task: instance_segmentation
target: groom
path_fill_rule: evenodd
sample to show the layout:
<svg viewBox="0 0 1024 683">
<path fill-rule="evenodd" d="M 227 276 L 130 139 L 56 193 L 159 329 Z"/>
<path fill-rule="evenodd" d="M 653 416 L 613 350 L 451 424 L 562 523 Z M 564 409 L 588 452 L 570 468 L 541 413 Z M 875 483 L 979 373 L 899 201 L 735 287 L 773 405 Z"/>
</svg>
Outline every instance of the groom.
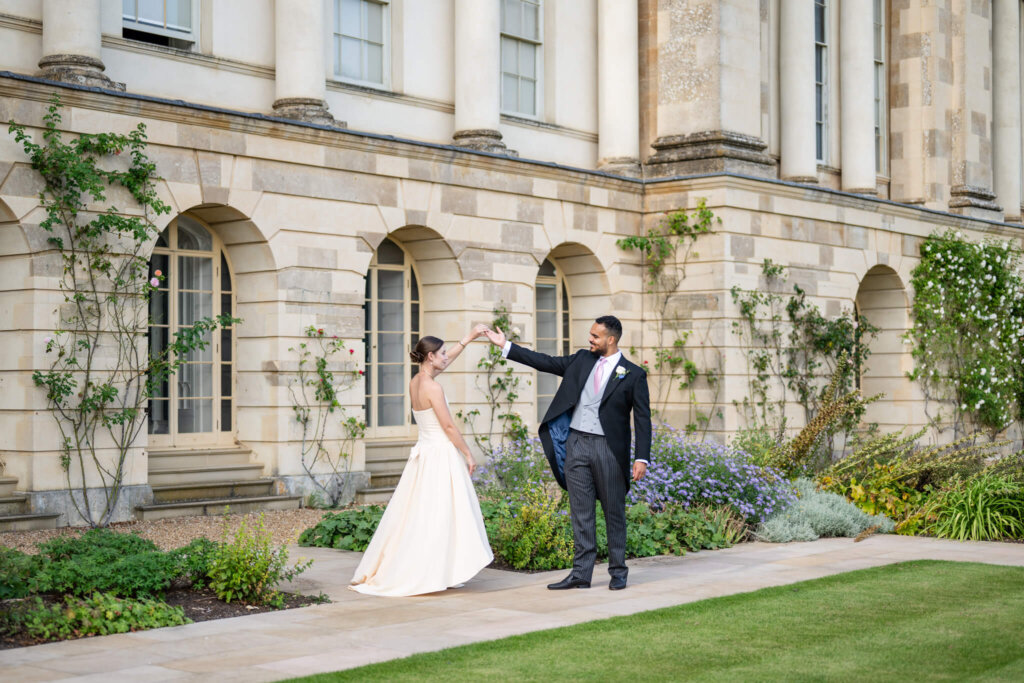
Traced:
<svg viewBox="0 0 1024 683">
<path fill-rule="evenodd" d="M 581 350 L 570 356 L 555 357 L 526 349 L 507 341 L 502 330 L 486 332 L 491 343 L 502 347 L 504 357 L 544 372 L 562 376 L 563 380 L 539 428 L 539 436 L 558 483 L 569 492 L 575 552 L 572 573 L 566 578 L 547 587 L 552 590 L 590 587 L 596 555 L 595 499 L 601 502 L 606 521 L 609 555 L 610 590 L 625 589 L 628 570 L 625 562 L 626 542 L 625 497 L 631 481 L 637 481 L 644 476 L 648 464 L 652 435 L 647 377 L 644 370 L 624 358 L 618 347 L 623 328 L 617 317 L 606 315 L 597 319 L 590 329 L 589 350 Z M 636 456 L 630 468 L 630 411 L 636 432 Z"/>
</svg>

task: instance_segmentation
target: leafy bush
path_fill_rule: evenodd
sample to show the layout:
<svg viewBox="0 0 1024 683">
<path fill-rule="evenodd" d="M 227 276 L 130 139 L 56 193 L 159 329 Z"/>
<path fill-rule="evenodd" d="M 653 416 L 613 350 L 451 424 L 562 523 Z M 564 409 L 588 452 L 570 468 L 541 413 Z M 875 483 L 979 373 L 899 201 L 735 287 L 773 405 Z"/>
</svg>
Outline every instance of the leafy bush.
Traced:
<svg viewBox="0 0 1024 683">
<path fill-rule="evenodd" d="M 335 513 L 326 513 L 317 525 L 303 531 L 298 540 L 299 546 L 309 546 L 333 548 L 361 552 L 365 551 L 384 513 L 384 508 L 376 504 Z"/>
<path fill-rule="evenodd" d="M 958 540 L 996 540 L 1024 538 L 1024 486 L 1000 477 L 984 476 L 965 483 L 937 495 L 927 508 L 926 517 L 929 521 L 925 529 L 936 536 Z"/>
<path fill-rule="evenodd" d="M 99 592 L 134 598 L 160 596 L 178 574 L 177 562 L 174 557 L 159 550 L 155 544 L 134 534 L 120 533 L 105 529 L 92 529 L 79 536 L 60 536 L 39 544 L 40 553 L 47 560 L 40 560 L 37 590 L 41 592 L 51 592 L 81 596 Z"/>
<path fill-rule="evenodd" d="M 628 499 L 630 503 L 644 502 L 656 509 L 672 504 L 688 507 L 704 504 L 729 506 L 748 521 L 759 522 L 782 509 L 795 499 L 789 483 L 779 471 L 754 465 L 745 454 L 710 442 L 699 442 L 688 439 L 685 434 L 669 427 L 660 427 L 655 431 L 651 454 L 651 463 L 644 478 L 632 486 Z"/>
<path fill-rule="evenodd" d="M 543 486 L 550 488 L 557 485 L 550 470 L 549 464 L 538 439 L 513 440 L 495 447 L 488 460 L 476 470 L 474 477 L 476 485 L 484 497 L 506 498 L 508 493 Z"/>
<path fill-rule="evenodd" d="M 733 449 L 747 455 L 752 463 L 759 466 L 765 466 L 775 450 L 777 445 L 776 437 L 764 426 L 758 426 L 738 430 L 730 444 Z"/>
<path fill-rule="evenodd" d="M 108 594 L 96 593 L 86 597 L 65 596 L 62 602 L 46 606 L 41 599 L 36 597 L 11 611 L 5 620 L 4 629 L 9 632 L 17 630 L 39 640 L 60 640 L 76 637 L 103 635 L 187 624 L 192 622 L 185 617 L 182 607 L 173 607 L 157 600 L 122 598 Z"/>
<path fill-rule="evenodd" d="M 818 490 L 813 482 L 807 479 L 798 479 L 795 484 L 799 499 L 789 507 L 765 520 L 758 528 L 756 535 L 760 540 L 771 542 L 812 541 L 822 537 L 853 537 L 873 527 L 884 533 L 890 533 L 894 528 L 893 521 L 884 516 L 873 516 L 865 513 L 841 495 Z"/>
<path fill-rule="evenodd" d="M 250 532 L 244 517 L 232 540 L 228 540 L 229 532 L 226 521 L 224 531 L 225 542 L 213 549 L 208 575 L 210 580 L 209 584 L 219 598 L 229 603 L 233 600 L 254 604 L 266 604 L 278 607 L 283 606 L 283 598 L 275 588 L 281 583 L 289 581 L 312 565 L 311 560 L 287 569 L 288 553 L 285 546 L 274 548 L 271 535 L 266 529 L 261 513 Z"/>
<path fill-rule="evenodd" d="M 522 499 L 511 502 L 507 505 L 493 507 L 493 513 L 497 517 L 490 523 L 493 531 L 489 539 L 495 554 L 516 569 L 554 569 L 571 567 L 573 557 L 573 541 L 568 509 L 546 493 L 541 487 L 536 486 L 522 491 Z"/>
<path fill-rule="evenodd" d="M 640 503 L 627 508 L 627 555 L 633 557 L 645 557 L 665 554 L 682 555 L 688 550 L 692 551 L 729 547 L 746 535 L 743 519 L 727 508 L 700 507 L 689 509 L 674 504 L 657 511 L 653 510 L 645 503 Z"/>
<path fill-rule="evenodd" d="M 193 589 L 200 589 L 206 586 L 211 565 L 219 544 L 204 537 L 200 537 L 194 540 L 187 545 L 170 551 L 170 556 L 174 559 L 177 577 L 185 579 L 189 581 Z"/>
<path fill-rule="evenodd" d="M 38 590 L 38 579 L 40 568 L 46 560 L 37 556 L 32 556 L 11 548 L 0 547 L 0 600 L 5 600 L 25 597 Z"/>
</svg>

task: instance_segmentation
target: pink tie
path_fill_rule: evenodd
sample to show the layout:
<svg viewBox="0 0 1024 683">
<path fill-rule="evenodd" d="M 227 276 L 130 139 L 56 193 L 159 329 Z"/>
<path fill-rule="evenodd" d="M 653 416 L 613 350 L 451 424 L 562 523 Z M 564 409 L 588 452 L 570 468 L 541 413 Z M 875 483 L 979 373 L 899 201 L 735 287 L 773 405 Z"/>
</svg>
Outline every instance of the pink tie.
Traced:
<svg viewBox="0 0 1024 683">
<path fill-rule="evenodd" d="M 593 388 L 595 394 L 599 393 L 600 388 L 603 375 L 603 366 L 605 362 L 605 358 L 601 358 L 598 362 L 594 375 Z"/>
</svg>

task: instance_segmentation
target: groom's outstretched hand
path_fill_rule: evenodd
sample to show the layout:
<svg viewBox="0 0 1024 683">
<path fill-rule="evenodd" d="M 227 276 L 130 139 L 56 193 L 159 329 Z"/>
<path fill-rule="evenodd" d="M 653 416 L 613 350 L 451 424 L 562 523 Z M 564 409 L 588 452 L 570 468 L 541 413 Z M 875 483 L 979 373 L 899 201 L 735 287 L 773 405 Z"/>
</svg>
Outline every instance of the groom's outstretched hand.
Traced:
<svg viewBox="0 0 1024 683">
<path fill-rule="evenodd" d="M 506 343 L 506 338 L 504 333 L 500 329 L 496 328 L 495 330 L 487 330 L 485 333 L 491 343 L 499 347 L 504 347 Z"/>
</svg>

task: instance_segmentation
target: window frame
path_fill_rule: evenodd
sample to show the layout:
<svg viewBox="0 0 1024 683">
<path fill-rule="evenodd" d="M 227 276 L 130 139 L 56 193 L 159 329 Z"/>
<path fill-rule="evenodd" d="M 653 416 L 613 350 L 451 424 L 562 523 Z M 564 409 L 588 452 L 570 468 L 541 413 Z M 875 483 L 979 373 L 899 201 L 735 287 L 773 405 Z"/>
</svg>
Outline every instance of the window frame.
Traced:
<svg viewBox="0 0 1024 683">
<path fill-rule="evenodd" d="M 359 0 L 361 8 L 368 4 L 380 5 L 382 9 L 381 21 L 382 25 L 382 66 L 382 78 L 381 82 L 352 77 L 344 75 L 340 72 L 341 62 L 339 41 L 342 36 L 359 40 L 363 46 L 371 41 L 362 36 L 358 37 L 340 33 L 341 11 L 340 5 L 343 0 L 333 0 L 332 6 L 333 12 L 332 20 L 329 25 L 329 31 L 330 39 L 329 46 L 331 58 L 329 71 L 331 79 L 337 82 L 351 84 L 381 90 L 390 90 L 392 86 L 391 66 L 392 28 L 392 0 Z"/>
<path fill-rule="evenodd" d="M 828 0 L 813 0 L 815 15 L 820 6 L 822 14 L 822 41 L 818 40 L 817 30 L 818 26 L 817 16 L 815 16 L 814 37 L 815 52 L 814 56 L 815 72 L 815 123 L 816 163 L 827 165 L 830 157 L 829 152 L 829 108 L 830 86 L 829 71 L 830 67 L 829 52 L 829 34 L 831 15 L 829 9 Z M 819 79 L 819 58 L 821 62 Z M 820 102 L 820 120 L 818 109 Z"/>
<path fill-rule="evenodd" d="M 564 355 L 571 355 L 572 298 L 565 275 L 554 260 L 547 258 L 543 261 L 550 263 L 556 275 L 540 275 L 544 262 L 540 265 L 535 282 L 534 295 L 535 349 L 540 350 L 540 327 L 539 320 L 541 309 L 537 305 L 537 290 L 539 286 L 555 286 L 555 308 L 556 338 L 543 337 L 547 340 L 554 339 L 556 348 Z M 554 392 L 550 394 L 540 394 L 539 372 L 535 371 L 533 384 L 535 388 L 535 402 L 537 425 L 541 422 L 550 402 L 541 411 L 541 396 L 553 398 L 557 390 L 557 381 Z M 543 310 L 549 313 L 549 308 Z"/>
<path fill-rule="evenodd" d="M 501 16 L 499 28 L 499 109 L 502 115 L 541 121 L 543 109 L 544 41 L 545 37 L 544 26 L 544 0 L 516 0 L 521 3 L 535 4 L 537 11 L 537 38 L 535 39 L 507 32 L 504 25 L 505 9 L 505 0 L 498 0 L 501 4 L 500 12 Z M 534 83 L 534 114 L 507 108 L 504 99 L 504 87 L 503 82 L 506 75 L 514 75 L 517 79 L 517 99 L 521 92 L 521 82 L 523 78 L 520 73 L 512 74 L 503 70 L 502 43 L 506 38 L 520 44 L 528 44 L 532 46 L 535 52 L 534 63 L 535 72 Z M 517 68 L 519 62 L 517 51 Z"/>
<path fill-rule="evenodd" d="M 873 0 L 873 33 L 874 49 L 873 53 L 874 75 L 875 135 L 875 167 L 876 175 L 887 176 L 889 169 L 888 144 L 888 43 L 887 0 Z"/>
<path fill-rule="evenodd" d="M 189 7 L 191 22 L 191 30 L 187 33 L 178 30 L 166 28 L 166 6 L 168 2 L 174 0 L 162 0 L 164 4 L 164 27 L 159 27 L 152 24 L 140 22 L 136 19 L 131 19 L 125 16 L 124 9 L 124 0 L 122 0 L 121 19 L 122 29 L 126 28 L 135 31 L 164 37 L 190 43 L 194 46 L 199 44 L 200 0 L 183 0 Z M 138 16 L 138 0 L 128 0 L 135 2 L 136 11 L 134 16 Z"/>
</svg>

